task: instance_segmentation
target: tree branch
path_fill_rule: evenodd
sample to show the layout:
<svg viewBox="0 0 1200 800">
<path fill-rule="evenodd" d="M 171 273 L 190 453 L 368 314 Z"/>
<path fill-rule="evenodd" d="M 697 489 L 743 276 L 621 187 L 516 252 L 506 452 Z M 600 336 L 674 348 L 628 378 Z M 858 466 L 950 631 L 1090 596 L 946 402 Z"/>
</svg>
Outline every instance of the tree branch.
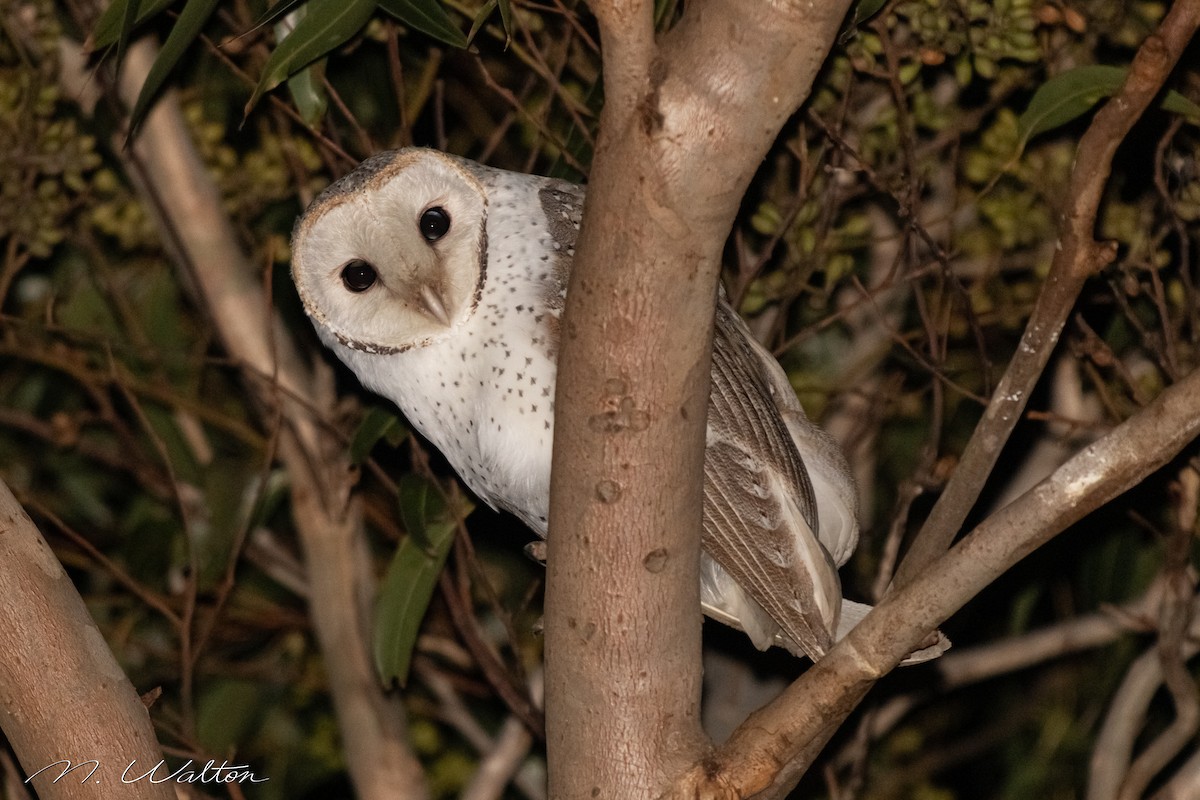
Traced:
<svg viewBox="0 0 1200 800">
<path fill-rule="evenodd" d="M 1160 394 L 1152 404 L 1096 442 L 1081 450 L 1047 479 L 989 518 L 907 585 L 885 598 L 853 631 L 770 705 L 753 714 L 718 752 L 682 780 L 680 786 L 710 785 L 744 798 L 772 788 L 771 796 L 792 786 L 827 739 L 878 678 L 888 673 L 931 631 L 1007 569 L 1082 517 L 1124 492 L 1175 457 L 1200 431 L 1200 373 L 1198 369 Z M 670 797 L 685 797 L 679 789 Z"/>
<path fill-rule="evenodd" d="M 642 100 L 651 78 L 652 64 L 658 57 L 653 28 L 654 3 L 643 0 L 607 0 L 592 3 L 591 8 L 598 21 L 604 45 L 601 52 L 603 62 L 605 99 L 603 118 L 611 121 L 604 124 L 617 128 L 623 128 Z"/>
<path fill-rule="evenodd" d="M 604 42 L 606 99 L 564 318 L 557 388 L 546 591 L 547 713 L 551 797 L 583 799 L 604 791 L 631 798 L 656 796 L 706 749 L 699 727 L 700 653 L 698 578 L 703 462 L 713 310 L 722 248 L 746 187 L 785 120 L 804 100 L 849 3 L 839 0 L 805 12 L 792 5 L 709 0 L 688 4 L 679 23 L 655 48 L 649 37 L 651 2 L 593 2 Z"/>
<path fill-rule="evenodd" d="M 5 604 L 0 623 L 0 725 L 26 773 L 31 775 L 66 758 L 71 761 L 41 772 L 32 782 L 41 800 L 100 800 L 125 797 L 134 800 L 169 800 L 175 796 L 169 785 L 147 781 L 121 782 L 120 773 L 135 759 L 142 773 L 163 759 L 146 707 L 115 659 L 62 566 L 6 485 L 0 482 L 0 594 Z M 83 767 L 58 781 L 54 780 L 72 764 Z M 88 779 L 88 760 L 96 760 L 97 771 Z"/>
<path fill-rule="evenodd" d="M 1090 762 L 1086 800 L 1115 800 L 1129 771 L 1137 738 L 1142 733 L 1149 706 L 1165 680 L 1163 661 L 1157 648 L 1151 648 L 1130 665 L 1108 708 L 1095 741 Z M 1182 659 L 1192 659 L 1200 649 L 1195 640 L 1200 634 L 1200 597 L 1192 600 L 1193 621 L 1189 634 L 1190 640 L 1184 644 L 1179 653 Z"/>
<path fill-rule="evenodd" d="M 1200 24 L 1200 0 L 1176 0 L 1158 28 L 1138 49 L 1123 87 L 1099 110 L 1080 141 L 1066 196 L 1071 201 L 1060 217 L 1058 245 L 1050 270 L 1018 348 L 964 452 L 960 462 L 900 566 L 894 583 L 899 587 L 911 581 L 949 547 L 980 494 L 999 455 L 1020 418 L 1047 363 L 1085 281 L 1116 257 L 1116 243 L 1097 243 L 1094 238 L 1097 215 L 1111 169 L 1113 156 L 1132 127 L 1156 96 Z"/>
</svg>

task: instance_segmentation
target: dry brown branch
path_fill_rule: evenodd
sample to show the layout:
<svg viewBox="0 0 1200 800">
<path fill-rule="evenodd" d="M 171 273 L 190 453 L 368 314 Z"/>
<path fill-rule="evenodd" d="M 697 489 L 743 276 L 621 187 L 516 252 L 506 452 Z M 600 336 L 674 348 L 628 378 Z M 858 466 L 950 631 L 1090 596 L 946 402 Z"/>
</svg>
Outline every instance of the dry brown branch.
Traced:
<svg viewBox="0 0 1200 800">
<path fill-rule="evenodd" d="M 1177 0 L 1156 30 L 1138 49 L 1125 82 L 1115 96 L 1102 107 L 1080 141 L 1067 193 L 1070 204 L 1061 214 L 1058 244 L 1050 271 L 1018 347 L 956 469 L 897 572 L 896 583 L 899 587 L 913 580 L 950 545 L 976 501 L 1004 445 L 1020 417 L 1054 349 L 1067 318 L 1085 281 L 1116 256 L 1115 243 L 1099 243 L 1094 239 L 1097 216 L 1115 152 L 1131 128 L 1162 87 L 1200 23 L 1200 1 Z"/>
<path fill-rule="evenodd" d="M 533 739 L 522 721 L 515 716 L 510 716 L 502 725 L 492 749 L 484 752 L 475 774 L 468 783 L 462 794 L 463 800 L 491 800 L 502 796 L 507 785 L 511 783 L 532 800 L 542 800 L 546 797 L 544 775 L 538 776 L 538 769 L 531 769 L 527 760 Z M 529 678 L 529 691 L 535 702 L 543 702 L 543 674 L 540 669 Z"/>
<path fill-rule="evenodd" d="M 879 677 L 886 674 L 931 631 L 1004 571 L 1076 521 L 1133 486 L 1174 457 L 1200 430 L 1200 369 L 1162 393 L 1150 406 L 1071 458 L 1043 482 L 989 518 L 909 584 L 888 597 L 823 659 L 785 691 L 777 701 L 752 715 L 725 745 L 680 784 L 689 788 L 701 786 L 746 797 L 762 792 L 764 797 L 781 796 L 789 790 L 833 731 Z M 672 797 L 692 796 L 678 790 Z"/>
<path fill-rule="evenodd" d="M 499 734 L 493 739 L 467 707 L 451 681 L 427 660 L 419 657 L 414 666 L 417 674 L 438 700 L 438 709 L 443 719 L 482 755 L 479 766 L 460 796 L 466 800 L 483 800 L 500 797 L 510 782 L 530 800 L 542 800 L 545 796 L 544 785 L 519 771 L 533 741 L 525 722 L 515 715 L 510 715 L 501 727 Z M 530 692 L 536 697 L 540 691 L 540 673 L 531 682 Z"/>
<path fill-rule="evenodd" d="M 565 312 L 556 403 L 546 604 L 547 700 L 551 797 L 588 798 L 604 793 L 633 798 L 657 796 L 706 749 L 700 726 L 698 572 L 702 469 L 713 307 L 722 248 L 745 189 L 785 121 L 801 104 L 836 34 L 848 2 L 805 4 L 713 0 L 688 5 L 673 29 L 655 42 L 652 2 L 604 0 L 592 4 L 603 42 L 605 102 Z"/>
<path fill-rule="evenodd" d="M 1092 752 L 1087 800 L 1129 800 L 1142 797 L 1147 787 L 1194 737 L 1198 719 L 1196 686 L 1185 664 L 1198 650 L 1200 598 L 1194 597 L 1194 580 L 1188 565 L 1200 494 L 1200 476 L 1190 464 L 1182 470 L 1179 483 L 1177 525 L 1169 545 L 1163 580 L 1164 590 L 1159 601 L 1159 642 L 1130 666 L 1108 710 Z M 1143 735 L 1150 704 L 1164 683 L 1175 705 L 1175 719 L 1163 730 L 1157 733 L 1135 758 L 1133 754 L 1136 741 Z M 1183 777 L 1174 782 L 1174 792 L 1183 792 L 1188 779 Z"/>
<path fill-rule="evenodd" d="M 942 693 L 1032 667 L 1053 660 L 1104 646 L 1129 633 L 1144 633 L 1152 627 L 1154 614 L 1162 603 L 1163 588 L 1161 581 L 1152 584 L 1142 596 L 1128 604 L 1087 614 L 1020 635 L 962 650 L 953 650 L 930 665 L 939 673 L 939 680 L 930 683 L 929 689 Z M 927 692 L 919 691 L 893 697 L 869 712 L 860 725 L 858 736 L 846 746 L 835 760 L 840 769 L 858 758 L 866 755 L 865 742 L 879 740 L 928 697 Z"/>
<path fill-rule="evenodd" d="M 350 496 L 351 475 L 343 444 L 313 417 L 313 407 L 328 418 L 335 398 L 330 370 L 308 368 L 280 323 L 221 206 L 219 194 L 195 150 L 174 93 L 167 92 L 150 113 L 130 151 L 118 148 L 147 207 L 154 210 L 167 241 L 184 273 L 184 283 L 195 287 L 232 359 L 246 371 L 248 386 L 257 394 L 268 429 L 277 415 L 285 423 L 279 434 L 278 453 L 290 476 L 293 517 L 305 552 L 312 625 L 325 658 L 333 700 L 340 722 L 349 769 L 360 798 L 424 797 L 424 775 L 407 745 L 403 711 L 398 698 L 385 694 L 376 680 L 367 645 L 369 604 L 374 583 L 372 564 L 362 535 L 360 507 Z M 130 108 L 156 55 L 153 46 L 144 40 L 130 47 L 121 73 L 120 100 Z M 258 376 L 274 377 L 266 389 Z"/>
<path fill-rule="evenodd" d="M 25 499 L 25 504 L 44 521 L 48 522 L 77 547 L 90 559 L 110 575 L 113 580 L 122 586 L 141 602 L 161 614 L 167 622 L 177 629 L 181 626 L 182 622 L 179 615 L 171 605 L 169 600 L 139 583 L 119 564 L 106 556 L 92 542 L 68 525 L 56 514 L 33 498 Z"/>
<path fill-rule="evenodd" d="M 1154 615 L 1162 602 L 1163 587 L 1160 581 L 1152 584 L 1142 596 L 1130 603 L 1087 614 L 1017 636 L 963 650 L 954 650 L 931 665 L 939 674 L 935 690 L 942 693 L 1007 674 L 1030 668 L 1049 661 L 1105 646 L 1130 633 L 1144 633 L 1152 628 Z M 927 692 L 915 692 L 896 696 L 870 711 L 860 726 L 859 734 L 835 760 L 840 769 L 859 755 L 865 755 L 862 742 L 879 740 L 928 697 Z"/>
<path fill-rule="evenodd" d="M 1085 615 L 1023 635 L 949 654 L 935 664 L 944 688 L 950 689 L 1020 670 L 1057 658 L 1110 644 L 1122 635 L 1139 630 L 1138 623 L 1151 618 L 1161 595 L 1156 583 L 1151 591 L 1133 603 L 1122 607 L 1116 612 L 1100 611 Z"/>
<path fill-rule="evenodd" d="M 169 800 L 175 796 L 169 785 L 147 781 L 123 782 L 120 774 L 134 761 L 138 775 L 163 759 L 146 708 L 109 649 L 62 566 L 6 485 L 0 482 L 0 594 L 6 605 L 0 622 L 0 726 L 22 764 L 41 800 L 84 800 L 114 798 Z M 63 770 L 79 764 L 81 768 L 56 781 Z M 89 776 L 90 760 L 96 761 L 96 772 Z"/>
<path fill-rule="evenodd" d="M 13 429 L 41 440 L 45 446 L 72 450 L 106 468 L 118 472 L 127 473 L 152 495 L 159 498 L 167 497 L 171 490 L 158 472 L 149 468 L 142 460 L 132 457 L 129 452 L 100 444 L 80 435 L 80 425 L 60 417 L 47 421 L 30 414 L 5 408 L 0 410 L 0 426 Z M 64 420 L 64 425 L 55 424 Z"/>
<path fill-rule="evenodd" d="M 1150 704 L 1165 680 L 1163 662 L 1156 648 L 1151 648 L 1130 665 L 1107 711 L 1094 745 L 1089 770 L 1086 800 L 1114 800 L 1121 789 L 1132 762 L 1135 744 L 1142 731 Z M 1200 649 L 1195 640 L 1200 634 L 1200 600 L 1192 600 L 1192 624 L 1189 631 L 1191 640 L 1180 649 L 1179 656 L 1184 659 L 1192 659 Z"/>
<path fill-rule="evenodd" d="M 527 758 L 533 739 L 521 721 L 515 717 L 509 717 L 502 726 L 492 747 L 483 753 L 478 768 L 461 794 L 462 800 L 495 800 L 503 796 L 508 785 L 513 782 L 523 761 Z M 541 786 L 535 784 L 525 789 L 526 796 L 541 798 L 545 796 Z"/>
<path fill-rule="evenodd" d="M 453 623 L 459 635 L 492 688 L 515 716 L 523 721 L 527 728 L 540 739 L 545 740 L 545 721 L 541 712 L 524 690 L 515 681 L 513 676 L 491 643 L 484 634 L 479 621 L 472 612 L 470 598 L 464 586 L 456 586 L 448 571 L 444 570 L 439 577 L 439 588 L 448 608 Z"/>
<path fill-rule="evenodd" d="M 1200 752 L 1197 752 L 1188 759 L 1162 788 L 1152 796 L 1150 800 L 1197 800 L 1200 796 Z"/>
<path fill-rule="evenodd" d="M 1189 464 L 1182 470 L 1179 480 L 1177 523 L 1168 544 L 1166 563 L 1163 570 L 1165 590 L 1159 614 L 1157 651 L 1163 673 L 1164 683 L 1171 697 L 1174 709 L 1174 720 L 1148 743 L 1128 769 L 1118 795 L 1119 800 L 1138 800 L 1158 774 L 1192 741 L 1200 722 L 1200 693 L 1188 668 L 1184 649 L 1188 643 L 1195 582 L 1189 566 L 1200 492 L 1200 474 Z"/>
</svg>

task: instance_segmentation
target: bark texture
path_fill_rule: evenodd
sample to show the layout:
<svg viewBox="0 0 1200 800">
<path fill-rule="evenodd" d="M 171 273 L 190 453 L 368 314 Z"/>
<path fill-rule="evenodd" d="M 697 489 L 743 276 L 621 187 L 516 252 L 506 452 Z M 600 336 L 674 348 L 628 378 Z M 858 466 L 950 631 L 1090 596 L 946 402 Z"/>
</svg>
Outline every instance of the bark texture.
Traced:
<svg viewBox="0 0 1200 800">
<path fill-rule="evenodd" d="M 671 32 L 655 39 L 650 2 L 593 2 L 602 33 L 606 100 L 564 320 L 557 397 L 547 585 L 547 718 L 552 798 L 657 797 L 674 777 L 704 754 L 707 746 L 699 728 L 700 658 L 698 575 L 703 453 L 714 301 L 722 248 L 746 187 L 784 122 L 805 98 L 849 4 L 840 2 L 808 6 L 716 0 L 689 5 Z"/>
<path fill-rule="evenodd" d="M 945 554 L 1047 361 L 1083 281 L 1111 258 L 1111 247 L 1094 241 L 1095 220 L 1115 149 L 1159 90 L 1197 27 L 1200 2 L 1179 1 L 1137 54 L 1127 83 L 1100 112 L 1083 140 L 1060 230 L 1062 246 L 1024 339 L 955 478 L 900 575 L 900 589 L 779 699 L 750 718 L 721 749 L 709 753 L 696 727 L 699 684 L 696 585 L 702 459 L 713 297 L 722 246 L 746 185 L 786 118 L 799 107 L 837 32 L 846 4 L 737 3 L 715 0 L 689 4 L 671 31 L 655 39 L 649 2 L 593 2 L 603 37 L 606 101 L 566 312 L 557 397 L 547 596 L 547 672 L 551 797 L 783 797 L 865 693 L 937 625 L 1024 555 L 1164 464 L 1197 435 L 1196 374 L 1192 374 L 1133 419 L 1085 450 Z M 663 779 L 689 758 L 694 764 L 668 789 Z"/>
<path fill-rule="evenodd" d="M 0 483 L 0 594 L 5 604 L 0 623 L 0 726 L 28 776 L 50 767 L 32 779 L 32 786 L 42 800 L 168 800 L 176 796 L 170 784 L 141 781 L 122 783 L 121 774 L 134 761 L 130 775 L 141 775 L 163 758 L 146 708 L 109 649 L 67 574 L 33 523 L 4 483 Z M 78 769 L 60 778 L 63 770 L 78 765 Z"/>
</svg>

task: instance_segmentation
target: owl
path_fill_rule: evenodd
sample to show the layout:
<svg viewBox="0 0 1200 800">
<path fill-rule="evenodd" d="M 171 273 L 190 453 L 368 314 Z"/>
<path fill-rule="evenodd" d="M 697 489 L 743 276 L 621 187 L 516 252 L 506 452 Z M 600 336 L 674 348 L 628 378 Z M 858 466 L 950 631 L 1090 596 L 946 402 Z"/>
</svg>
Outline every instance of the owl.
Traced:
<svg viewBox="0 0 1200 800">
<path fill-rule="evenodd" d="M 475 494 L 492 507 L 513 513 L 544 539 L 547 533 L 557 350 L 570 270 L 582 214 L 584 188 L 567 182 L 495 169 L 433 150 L 408 148 L 375 155 L 321 193 L 298 220 L 292 238 L 292 272 L 298 293 L 320 338 L 368 389 L 392 401 L 427 440 L 439 449 Z M 856 491 L 843 455 L 831 437 L 807 418 L 781 369 L 722 296 L 714 306 L 715 328 L 706 438 L 701 573 L 701 607 L 707 615 L 743 630 L 760 650 L 775 643 L 816 660 L 870 609 L 842 598 L 837 568 L 850 557 L 858 538 Z M 910 656 L 913 661 L 937 655 L 937 645 Z"/>
</svg>

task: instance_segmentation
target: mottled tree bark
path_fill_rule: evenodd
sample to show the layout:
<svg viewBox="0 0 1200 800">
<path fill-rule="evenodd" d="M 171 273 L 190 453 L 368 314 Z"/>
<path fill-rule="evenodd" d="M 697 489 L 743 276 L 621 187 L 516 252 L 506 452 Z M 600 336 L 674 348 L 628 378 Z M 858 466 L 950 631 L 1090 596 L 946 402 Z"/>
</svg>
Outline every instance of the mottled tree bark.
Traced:
<svg viewBox="0 0 1200 800">
<path fill-rule="evenodd" d="M 700 631 L 698 576 L 703 456 L 713 311 L 722 248 L 746 187 L 787 118 L 800 106 L 835 36 L 848 2 L 801 4 L 712 0 L 688 4 L 681 21 L 659 40 L 653 35 L 651 2 L 593 2 L 602 31 L 606 101 L 566 309 L 557 396 L 547 589 L 547 721 L 552 798 L 656 797 L 674 777 L 704 754 L 707 745 L 699 729 Z"/>
<path fill-rule="evenodd" d="M 154 767 L 163 757 L 146 708 L 106 644 L 72 582 L 30 518 L 4 484 L 0 482 L 0 594 L 5 604 L 0 616 L 0 726 L 41 800 L 169 800 L 175 797 L 172 785 L 141 780 L 123 783 L 122 774 L 132 762 L 136 762 L 129 775 L 135 777 Z"/>
<path fill-rule="evenodd" d="M 557 395 L 547 594 L 547 703 L 552 797 L 783 797 L 867 690 L 963 603 L 1027 553 L 1164 464 L 1197 434 L 1199 376 L 1191 375 L 1126 424 L 1079 454 L 940 558 L 961 520 L 980 489 L 992 464 L 985 458 L 964 471 L 950 498 L 904 570 L 905 585 L 774 703 L 752 716 L 719 751 L 709 752 L 697 729 L 699 685 L 697 586 L 704 428 L 713 299 L 720 253 L 744 188 L 787 117 L 799 107 L 837 32 L 847 4 L 711 1 L 690 3 L 669 34 L 653 37 L 650 2 L 593 2 L 603 37 L 606 101 L 566 313 Z M 1097 116 L 1076 163 L 1073 198 L 1060 226 L 1063 247 L 1026 338 L 977 437 L 987 450 L 999 451 L 1041 371 L 1081 284 L 1109 251 L 1091 235 L 1114 150 L 1162 84 L 1196 28 L 1197 0 L 1180 0 L 1138 54 L 1128 82 Z M 671 786 L 666 778 L 691 758 L 694 765 Z"/>
</svg>

